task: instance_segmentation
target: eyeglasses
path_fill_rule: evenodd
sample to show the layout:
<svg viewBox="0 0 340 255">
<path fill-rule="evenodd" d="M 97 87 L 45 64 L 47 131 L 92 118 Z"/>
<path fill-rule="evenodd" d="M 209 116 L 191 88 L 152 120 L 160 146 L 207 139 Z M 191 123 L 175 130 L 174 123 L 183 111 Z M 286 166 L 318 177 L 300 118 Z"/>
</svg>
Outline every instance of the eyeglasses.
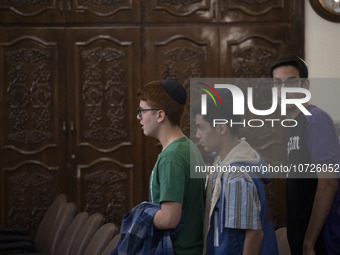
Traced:
<svg viewBox="0 0 340 255">
<path fill-rule="evenodd" d="M 145 111 L 157 111 L 161 109 L 152 108 L 148 109 L 137 108 L 137 116 L 140 118 L 142 118 L 142 113 Z"/>
<path fill-rule="evenodd" d="M 299 83 L 301 79 L 299 78 L 289 78 L 284 81 L 283 81 L 280 79 L 273 79 L 272 84 L 274 85 L 272 86 L 278 87 L 282 87 L 284 83 L 286 87 L 296 87 Z"/>
</svg>

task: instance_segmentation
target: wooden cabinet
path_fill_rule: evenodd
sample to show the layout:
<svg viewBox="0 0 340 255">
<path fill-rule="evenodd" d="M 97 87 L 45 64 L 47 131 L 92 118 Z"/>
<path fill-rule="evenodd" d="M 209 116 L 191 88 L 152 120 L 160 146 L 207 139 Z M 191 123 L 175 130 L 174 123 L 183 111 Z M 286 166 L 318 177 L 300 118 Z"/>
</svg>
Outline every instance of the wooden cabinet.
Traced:
<svg viewBox="0 0 340 255">
<path fill-rule="evenodd" d="M 135 1 L 131 0 L 121 1 L 0 1 L 0 99 L 1 105 L 0 112 L 2 127 L 0 131 L 0 181 L 1 225 L 23 225 L 34 233 L 34 228 L 49 204 L 58 193 L 65 192 L 82 210 L 102 212 L 108 220 L 119 224 L 122 216 L 133 206 L 148 198 L 148 179 L 160 149 L 158 141 L 144 136 L 136 118 L 136 109 L 139 103 L 135 95 L 139 87 L 148 81 L 170 77 L 177 79 L 189 90 L 190 78 L 209 77 L 268 77 L 270 62 L 283 54 L 291 52 L 304 56 L 304 42 L 303 1 L 235 0 L 166 1 L 152 0 Z M 248 131 L 243 134 L 259 149 L 264 148 L 264 156 L 270 159 L 273 151 L 280 151 L 284 139 L 282 133 L 275 133 L 258 141 L 259 134 Z M 269 191 L 274 218 L 277 224 L 284 222 L 284 196 L 282 192 L 283 179 L 274 182 Z M 183 127 L 186 134 L 190 136 L 189 104 L 186 109 Z"/>
<path fill-rule="evenodd" d="M 70 44 L 68 53 L 69 57 L 67 74 L 69 78 L 67 86 L 68 96 L 68 133 L 70 144 L 69 160 L 72 164 L 70 171 L 76 170 L 71 178 L 76 180 L 76 184 L 69 187 L 70 194 L 77 194 L 76 198 L 81 208 L 91 212 L 99 211 L 106 215 L 108 220 L 115 222 L 119 222 L 126 211 L 145 198 L 144 176 L 141 170 L 141 131 L 138 127 L 139 123 L 136 118 L 137 101 L 135 93 L 136 82 L 140 82 L 140 61 L 140 48 L 138 43 L 140 38 L 140 29 L 131 27 L 123 28 L 89 28 L 85 29 L 73 28 L 67 30 L 67 38 Z"/>
<path fill-rule="evenodd" d="M 88 1 L 82 0 L 78 1 L 66 0 L 22 1 L 12 1 L 0 0 L 0 22 L 7 23 L 14 23 L 18 24 L 23 23 L 42 24 L 83 23 L 97 23 L 120 22 L 136 22 L 140 21 L 140 15 L 141 1 L 125 0 L 127 1 Z"/>
<path fill-rule="evenodd" d="M 141 170 L 141 133 L 137 126 L 136 114 L 135 81 L 140 79 L 140 63 L 135 59 L 140 59 L 139 37 L 140 29 L 128 27 L 116 29 L 94 28 L 81 29 L 77 28 L 62 29 L 3 29 L 1 34 L 6 34 L 5 43 L 1 42 L 1 78 L 3 82 L 1 88 L 1 117 L 3 125 L 1 132 L 1 186 L 3 187 L 1 196 L 3 221 L 7 224 L 17 223 L 24 224 L 28 228 L 33 227 L 56 194 L 63 192 L 68 193 L 71 200 L 77 201 L 80 208 L 91 212 L 99 211 L 106 215 L 109 221 L 119 222 L 128 209 L 145 198 L 144 176 Z"/>
</svg>

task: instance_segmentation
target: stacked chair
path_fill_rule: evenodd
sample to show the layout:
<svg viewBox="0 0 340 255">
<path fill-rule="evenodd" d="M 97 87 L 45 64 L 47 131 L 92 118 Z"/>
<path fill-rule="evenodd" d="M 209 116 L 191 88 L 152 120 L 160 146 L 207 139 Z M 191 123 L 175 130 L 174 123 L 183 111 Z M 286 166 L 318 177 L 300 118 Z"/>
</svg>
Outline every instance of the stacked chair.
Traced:
<svg viewBox="0 0 340 255">
<path fill-rule="evenodd" d="M 67 202 L 67 196 L 64 194 L 60 194 L 55 199 L 45 214 L 37 230 L 35 238 L 32 241 L 23 230 L 0 229 L 0 254 L 23 254 L 58 255 L 109 255 L 114 248 L 119 239 L 118 228 L 114 223 L 104 223 L 104 216 L 100 213 L 95 213 L 89 216 L 88 212 L 81 212 L 77 213 L 77 208 L 75 203 Z"/>
</svg>

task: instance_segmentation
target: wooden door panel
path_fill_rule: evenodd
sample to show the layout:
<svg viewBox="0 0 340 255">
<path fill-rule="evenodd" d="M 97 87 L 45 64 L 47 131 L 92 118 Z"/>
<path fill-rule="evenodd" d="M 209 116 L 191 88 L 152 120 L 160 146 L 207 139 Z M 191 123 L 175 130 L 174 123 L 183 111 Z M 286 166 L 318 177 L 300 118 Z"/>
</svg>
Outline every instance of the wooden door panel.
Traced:
<svg viewBox="0 0 340 255">
<path fill-rule="evenodd" d="M 140 16 L 141 1 L 128 0 L 120 1 L 90 1 L 79 0 L 75 1 L 67 1 L 67 7 L 69 14 L 66 21 L 74 23 L 83 23 L 114 22 L 140 22 Z"/>
<path fill-rule="evenodd" d="M 117 219 L 117 214 L 122 215 L 134 205 L 145 198 L 143 182 L 143 171 L 141 167 L 141 153 L 140 132 L 137 128 L 136 109 L 136 84 L 140 83 L 139 72 L 140 68 L 139 29 L 128 28 L 116 29 L 90 29 L 84 30 L 72 29 L 68 34 L 72 56 L 70 72 L 71 81 L 69 86 L 70 92 L 69 101 L 72 102 L 69 109 L 69 125 L 70 139 L 73 145 L 70 151 L 70 157 L 76 169 L 78 190 L 78 202 L 81 209 L 98 208 L 96 201 L 88 197 L 100 196 L 101 207 L 97 209 L 105 215 L 112 205 L 119 211 L 106 217 Z M 108 176 L 107 183 L 100 186 L 97 179 L 103 173 Z M 125 193 L 119 204 L 111 205 L 116 194 Z M 117 176 L 121 179 L 114 180 Z M 86 175 L 87 180 L 83 181 Z"/>
<path fill-rule="evenodd" d="M 6 1 L 2 0 L 0 3 L 0 22 L 7 23 L 38 23 L 42 24 L 51 23 L 63 23 L 67 22 L 76 23 L 120 22 L 136 22 L 140 21 L 140 7 L 141 1 L 126 0 L 124 1 L 86 1 L 80 0 L 74 1 L 68 0 L 52 1 L 54 0 L 38 1 Z"/>
<path fill-rule="evenodd" d="M 179 80 L 188 90 L 190 83 L 190 78 L 205 77 L 216 77 L 218 74 L 218 39 L 217 28 L 213 26 L 192 26 L 190 27 L 172 26 L 170 27 L 147 27 L 145 33 L 145 47 L 144 82 L 170 77 Z"/>
<path fill-rule="evenodd" d="M 292 26 L 288 24 L 279 25 L 273 24 L 261 25 L 263 24 L 248 24 L 246 27 L 242 25 L 220 25 L 220 57 L 221 61 L 220 70 L 222 77 L 239 77 L 248 78 L 269 77 L 270 66 L 273 61 L 280 56 L 286 53 L 296 51 L 293 46 L 292 42 L 293 40 L 291 32 L 292 30 Z"/>
<path fill-rule="evenodd" d="M 187 1 L 170 1 L 150 0 L 146 0 L 145 3 L 145 18 L 146 22 L 163 22 L 161 23 L 172 22 L 180 23 L 185 22 L 206 22 L 217 21 L 217 0 Z"/>
<path fill-rule="evenodd" d="M 57 194 L 66 190 L 62 180 L 65 176 L 64 149 L 66 145 L 64 135 L 62 131 L 62 119 L 65 115 L 59 105 L 63 97 L 64 71 L 61 64 L 64 60 L 62 51 L 63 45 L 59 38 L 63 38 L 63 30 L 48 31 L 44 29 L 13 29 L 1 31 L 4 41 L 0 41 L 1 69 L 1 80 L 3 81 L 1 89 L 1 118 L 2 122 L 1 137 L 1 186 L 3 191 L 1 195 L 2 213 L 2 223 L 25 228 L 33 232 L 44 211 Z"/>
<path fill-rule="evenodd" d="M 87 165 L 77 165 L 77 197 L 81 209 L 82 208 L 90 213 L 100 212 L 106 216 L 106 220 L 120 225 L 122 219 L 128 210 L 134 206 L 134 197 L 133 193 L 134 187 L 134 164 L 123 164 L 115 159 L 103 157 Z"/>
<path fill-rule="evenodd" d="M 295 5 L 298 1 L 271 0 L 230 0 L 220 0 L 220 20 L 223 22 L 259 22 L 263 21 L 268 22 L 287 21 L 291 21 L 296 13 L 303 9 L 303 3 L 299 5 Z"/>
<path fill-rule="evenodd" d="M 53 23 L 58 22 L 56 23 L 64 22 L 65 14 L 65 9 L 63 1 L 48 0 L 42 1 L 12 1 L 0 0 L 0 23 Z"/>
</svg>

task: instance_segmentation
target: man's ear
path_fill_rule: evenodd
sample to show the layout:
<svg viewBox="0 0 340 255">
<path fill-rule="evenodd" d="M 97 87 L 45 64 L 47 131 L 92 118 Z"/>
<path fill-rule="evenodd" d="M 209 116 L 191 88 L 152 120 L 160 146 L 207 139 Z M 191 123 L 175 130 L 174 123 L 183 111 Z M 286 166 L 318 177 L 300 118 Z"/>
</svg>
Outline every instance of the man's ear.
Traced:
<svg viewBox="0 0 340 255">
<path fill-rule="evenodd" d="M 157 119 L 158 123 L 162 123 L 165 119 L 166 115 L 164 110 L 158 110 L 157 113 Z"/>
<path fill-rule="evenodd" d="M 228 128 L 226 124 L 218 124 L 220 125 L 216 125 L 217 131 L 222 135 L 226 134 L 227 131 L 228 133 Z"/>
</svg>

